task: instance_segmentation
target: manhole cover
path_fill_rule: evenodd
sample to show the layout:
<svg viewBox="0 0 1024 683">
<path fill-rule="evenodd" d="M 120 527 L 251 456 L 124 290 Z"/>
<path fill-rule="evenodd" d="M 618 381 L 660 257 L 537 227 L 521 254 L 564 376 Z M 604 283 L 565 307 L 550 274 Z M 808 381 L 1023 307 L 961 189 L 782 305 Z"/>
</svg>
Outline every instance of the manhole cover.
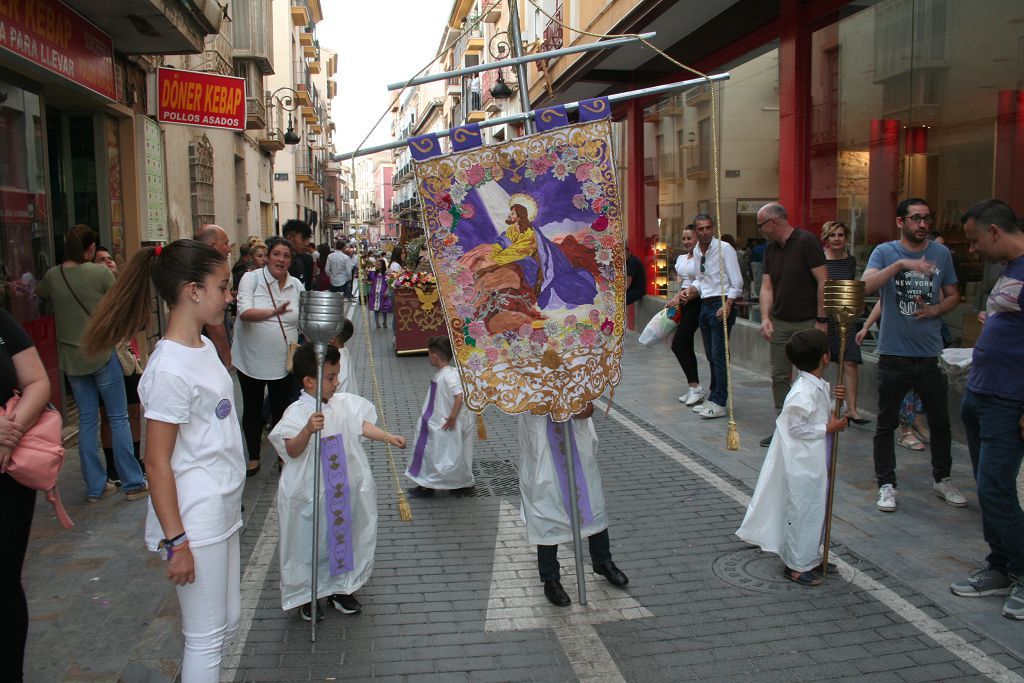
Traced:
<svg viewBox="0 0 1024 683">
<path fill-rule="evenodd" d="M 789 592 L 805 592 L 808 588 L 786 579 L 783 575 L 783 565 L 778 556 L 772 553 L 766 553 L 757 548 L 747 547 L 723 555 L 716 559 L 712 566 L 714 575 L 728 584 L 747 590 L 766 593 Z M 824 582 L 813 590 L 818 592 L 844 589 L 848 582 L 837 573 L 830 573 Z"/>
</svg>

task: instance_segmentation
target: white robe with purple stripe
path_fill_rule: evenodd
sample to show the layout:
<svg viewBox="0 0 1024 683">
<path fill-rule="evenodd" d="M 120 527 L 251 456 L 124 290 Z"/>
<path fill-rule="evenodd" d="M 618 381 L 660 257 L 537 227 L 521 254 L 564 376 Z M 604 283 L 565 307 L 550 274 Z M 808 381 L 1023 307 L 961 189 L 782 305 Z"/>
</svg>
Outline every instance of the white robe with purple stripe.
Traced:
<svg viewBox="0 0 1024 683">
<path fill-rule="evenodd" d="M 377 417 L 372 403 L 359 396 L 338 392 L 322 408 L 325 417 L 324 436 L 340 434 L 344 442 L 351 509 L 351 535 L 354 565 L 352 570 L 332 577 L 328 559 L 328 531 L 323 492 L 320 497 L 320 533 L 318 583 L 318 598 L 355 592 L 368 580 L 373 568 L 377 534 L 376 487 L 365 452 L 360 442 L 363 422 L 376 423 Z M 279 556 L 281 577 L 280 586 L 282 609 L 288 610 L 310 602 L 311 590 L 313 507 L 314 447 L 314 439 L 310 439 L 305 451 L 294 459 L 285 450 L 285 439 L 294 437 L 305 425 L 315 409 L 315 398 L 303 391 L 299 399 L 289 406 L 268 438 L 284 462 L 279 482 L 277 502 L 280 530 Z"/>
<path fill-rule="evenodd" d="M 472 487 L 475 483 L 472 467 L 476 428 L 474 416 L 465 406 L 461 407 L 454 430 L 443 430 L 443 424 L 451 412 L 456 396 L 462 395 L 462 385 L 456 368 L 450 365 L 439 370 L 432 379 L 436 387 L 434 391 L 434 405 L 430 407 L 430 393 L 425 399 L 412 444 L 405 476 L 422 487 L 441 490 L 448 490 Z M 417 468 L 417 452 L 421 448 L 422 453 Z"/>
<path fill-rule="evenodd" d="M 520 414 L 518 418 L 520 455 L 520 487 L 522 498 L 522 513 L 526 526 L 529 543 L 536 545 L 553 545 L 572 542 L 571 524 L 557 468 L 553 459 L 547 415 Z M 593 521 L 585 524 L 581 517 L 581 535 L 585 538 L 608 528 L 608 521 L 597 455 L 598 438 L 591 419 L 569 419 L 582 467 L 576 470 L 577 480 L 583 478 Z M 562 425 L 556 423 L 554 433 L 561 439 Z"/>
</svg>

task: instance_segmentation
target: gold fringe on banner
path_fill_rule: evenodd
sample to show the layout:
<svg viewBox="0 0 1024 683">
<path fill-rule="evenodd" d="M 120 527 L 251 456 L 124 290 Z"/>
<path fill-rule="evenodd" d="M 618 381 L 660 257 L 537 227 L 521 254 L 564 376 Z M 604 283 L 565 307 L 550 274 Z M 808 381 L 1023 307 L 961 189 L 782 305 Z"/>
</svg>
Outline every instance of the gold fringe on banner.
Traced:
<svg viewBox="0 0 1024 683">
<path fill-rule="evenodd" d="M 482 411 L 476 414 L 476 419 L 477 439 L 483 441 L 487 440 L 487 433 Z"/>
</svg>

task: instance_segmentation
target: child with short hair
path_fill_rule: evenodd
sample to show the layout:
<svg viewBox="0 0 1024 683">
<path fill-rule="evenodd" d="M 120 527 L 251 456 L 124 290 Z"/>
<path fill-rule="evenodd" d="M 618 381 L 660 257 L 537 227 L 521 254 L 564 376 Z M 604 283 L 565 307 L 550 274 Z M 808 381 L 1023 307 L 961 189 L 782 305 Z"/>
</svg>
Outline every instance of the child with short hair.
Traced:
<svg viewBox="0 0 1024 683">
<path fill-rule="evenodd" d="M 372 403 L 356 395 L 337 391 L 340 381 L 340 351 L 328 344 L 321 387 L 316 386 L 317 365 L 313 343 L 307 343 L 295 351 L 292 372 L 301 381 L 303 390 L 298 400 L 289 406 L 268 437 L 285 463 L 280 477 L 277 504 L 280 528 L 281 609 L 288 610 L 298 607 L 302 619 L 310 621 L 312 515 L 321 513 L 318 598 L 327 597 L 329 604 L 345 614 L 357 614 L 362 609 L 354 594 L 368 579 L 373 567 L 377 525 L 376 488 L 359 436 L 404 448 L 407 443 L 403 437 L 387 433 L 375 425 L 377 417 Z M 323 467 L 323 510 L 313 510 L 313 467 Z M 321 439 L 320 463 L 313 460 L 314 435 L 321 430 L 324 434 Z M 315 411 L 317 390 L 323 400 L 321 413 Z"/>
<path fill-rule="evenodd" d="M 407 490 L 412 497 L 428 497 L 434 495 L 435 490 L 448 490 L 454 496 L 465 496 L 475 484 L 472 465 L 475 436 L 475 422 L 469 410 L 463 410 L 463 392 L 458 370 L 450 364 L 453 354 L 448 337 L 437 336 L 428 339 L 428 362 L 438 370 L 431 381 L 429 392 L 424 402 L 420 420 L 420 428 L 415 447 L 404 475 L 418 485 Z"/>
<path fill-rule="evenodd" d="M 827 334 L 814 328 L 794 334 L 786 347 L 787 357 L 800 372 L 789 393 L 776 423 L 775 436 L 768 451 L 744 519 L 736 534 L 740 539 L 777 554 L 784 563 L 784 577 L 806 586 L 821 585 L 822 535 L 826 508 L 828 467 L 833 434 L 846 428 L 847 418 L 834 418 L 828 383 L 822 377 L 830 362 Z M 835 398 L 841 401 L 845 396 L 845 387 L 836 385 Z"/>
<path fill-rule="evenodd" d="M 354 326 L 350 319 L 344 319 L 341 331 L 330 343 L 340 351 L 340 385 L 339 390 L 344 393 L 360 395 L 358 380 L 356 379 L 353 358 L 351 352 L 345 349 L 345 344 L 354 335 Z"/>
</svg>

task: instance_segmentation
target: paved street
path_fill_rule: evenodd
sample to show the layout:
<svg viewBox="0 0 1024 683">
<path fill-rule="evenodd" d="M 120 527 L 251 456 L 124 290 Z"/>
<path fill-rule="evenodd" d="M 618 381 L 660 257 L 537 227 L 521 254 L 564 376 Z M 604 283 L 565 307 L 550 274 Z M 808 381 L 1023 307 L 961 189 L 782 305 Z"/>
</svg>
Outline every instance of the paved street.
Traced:
<svg viewBox="0 0 1024 683">
<path fill-rule="evenodd" d="M 899 451 L 900 511 L 889 516 L 875 511 L 869 428 L 853 428 L 843 435 L 833 540 L 841 574 L 817 589 L 784 581 L 777 557 L 762 555 L 734 537 L 764 454 L 756 442 L 770 431 L 773 418 L 768 380 L 743 370 L 735 372 L 741 451 L 724 451 L 726 420 L 702 421 L 675 401 L 685 384 L 668 347 L 642 348 L 628 338 L 623 377 L 609 413 L 595 413 L 615 560 L 631 579 L 627 591 L 618 591 L 588 572 L 588 606 L 578 605 L 571 548 L 562 548 L 563 581 L 575 604 L 565 611 L 547 604 L 536 576 L 535 550 L 527 544 L 519 521 L 514 419 L 491 410 L 485 415 L 489 440 L 477 443 L 475 497 L 412 500 L 414 521 L 401 522 L 383 447 L 375 442 L 367 449 L 377 480 L 381 518 L 374 576 L 358 594 L 364 613 L 350 617 L 330 610 L 311 645 L 308 624 L 279 609 L 276 498 L 277 475 L 266 448 L 263 472 L 247 484 L 242 556 L 242 624 L 226 665 L 225 680 L 389 680 L 498 681 L 867 680 L 871 681 L 1024 680 L 1024 624 L 1000 617 L 1001 597 L 966 600 L 950 595 L 947 585 L 979 563 L 985 552 L 965 448 L 954 447 L 954 477 L 970 500 L 967 510 L 952 509 L 931 493 L 927 455 Z M 75 452 L 71 452 L 62 475 L 62 490 L 76 529 L 62 531 L 44 502 L 39 502 L 25 574 L 31 617 L 27 681 L 172 681 L 177 673 L 182 644 L 173 589 L 163 577 L 161 560 L 146 552 L 141 543 L 145 504 L 113 498 L 86 506 Z M 432 370 L 424 357 L 396 358 L 386 331 L 371 330 L 390 429 L 411 438 Z M 352 342 L 364 395 L 372 390 L 360 323 Z"/>
</svg>

